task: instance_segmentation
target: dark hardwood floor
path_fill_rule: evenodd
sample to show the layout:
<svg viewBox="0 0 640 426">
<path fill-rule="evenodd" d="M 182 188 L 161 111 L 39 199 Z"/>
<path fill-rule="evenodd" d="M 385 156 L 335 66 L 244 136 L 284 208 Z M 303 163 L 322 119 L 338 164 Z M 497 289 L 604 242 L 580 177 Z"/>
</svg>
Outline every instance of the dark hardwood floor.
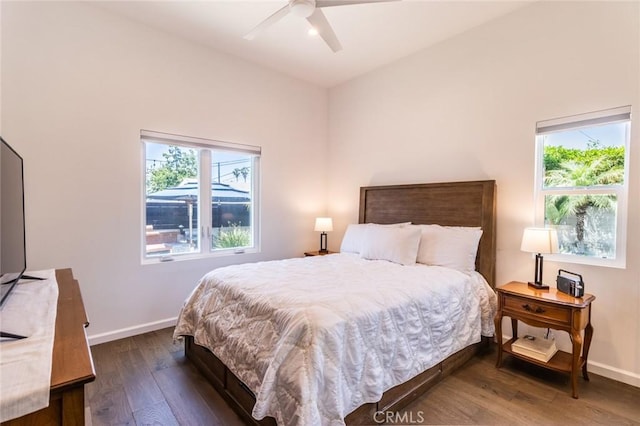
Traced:
<svg viewBox="0 0 640 426">
<path fill-rule="evenodd" d="M 580 399 L 571 398 L 568 377 L 541 369 L 510 358 L 506 359 L 502 369 L 495 369 L 495 350 L 487 354 L 474 358 L 461 369 L 437 385 L 395 417 L 390 417 L 391 422 L 409 424 L 556 425 L 578 425 L 601 424 L 611 425 L 640 424 L 640 389 L 591 374 L 591 382 L 579 381 Z M 200 375 L 185 357 L 181 342 L 172 342 L 172 329 L 165 329 L 92 347 L 97 379 L 86 387 L 92 425 L 242 425 L 241 421 L 216 392 Z"/>
</svg>

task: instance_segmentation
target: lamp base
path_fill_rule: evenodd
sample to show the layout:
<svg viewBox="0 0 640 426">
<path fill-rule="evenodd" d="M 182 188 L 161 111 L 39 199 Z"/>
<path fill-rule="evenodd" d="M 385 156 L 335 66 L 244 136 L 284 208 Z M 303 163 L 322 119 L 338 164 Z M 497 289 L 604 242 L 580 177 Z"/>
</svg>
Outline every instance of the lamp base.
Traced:
<svg viewBox="0 0 640 426">
<path fill-rule="evenodd" d="M 320 236 L 320 246 L 319 253 L 324 254 L 328 253 L 327 244 L 327 236 L 326 232 L 322 232 Z"/>
<path fill-rule="evenodd" d="M 540 283 L 528 282 L 528 286 L 537 290 L 548 290 L 549 288 L 549 286 L 542 283 Z"/>
</svg>

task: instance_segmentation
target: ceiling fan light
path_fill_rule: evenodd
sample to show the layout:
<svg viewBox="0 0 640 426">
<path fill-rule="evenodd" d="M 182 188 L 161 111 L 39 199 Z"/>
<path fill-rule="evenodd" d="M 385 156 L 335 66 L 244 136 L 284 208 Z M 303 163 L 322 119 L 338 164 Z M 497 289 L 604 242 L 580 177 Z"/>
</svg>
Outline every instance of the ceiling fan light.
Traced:
<svg viewBox="0 0 640 426">
<path fill-rule="evenodd" d="M 315 9 L 315 0 L 293 0 L 290 4 L 290 12 L 293 14 L 302 18 L 306 18 L 312 15 Z"/>
</svg>

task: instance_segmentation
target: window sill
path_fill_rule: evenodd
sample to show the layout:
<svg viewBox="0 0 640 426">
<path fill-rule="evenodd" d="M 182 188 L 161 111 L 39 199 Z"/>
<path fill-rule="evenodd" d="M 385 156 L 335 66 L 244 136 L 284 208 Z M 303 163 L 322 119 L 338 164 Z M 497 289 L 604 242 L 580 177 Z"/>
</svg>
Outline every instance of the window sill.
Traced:
<svg viewBox="0 0 640 426">
<path fill-rule="evenodd" d="M 197 253 L 169 255 L 150 257 L 143 257 L 141 263 L 143 265 L 151 265 L 155 264 L 176 262 L 193 260 L 204 259 L 211 259 L 225 257 L 259 253 L 260 252 L 259 248 L 252 247 L 252 248 L 218 250 L 214 252 L 206 253 Z"/>
<path fill-rule="evenodd" d="M 553 262 L 578 264 L 621 269 L 626 269 L 626 263 L 625 259 L 609 259 L 563 254 L 544 254 L 544 260 Z"/>
</svg>

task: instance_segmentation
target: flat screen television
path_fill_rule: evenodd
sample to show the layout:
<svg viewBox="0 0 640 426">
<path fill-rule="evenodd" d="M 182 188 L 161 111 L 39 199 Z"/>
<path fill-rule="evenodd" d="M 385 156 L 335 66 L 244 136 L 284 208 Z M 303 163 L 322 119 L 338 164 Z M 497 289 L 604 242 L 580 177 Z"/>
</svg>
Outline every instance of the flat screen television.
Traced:
<svg viewBox="0 0 640 426">
<path fill-rule="evenodd" d="M 25 219 L 24 208 L 23 158 L 0 137 L 1 144 L 0 155 L 0 273 L 1 292 L 0 307 L 5 302 L 11 291 L 23 275 L 26 269 Z"/>
</svg>

